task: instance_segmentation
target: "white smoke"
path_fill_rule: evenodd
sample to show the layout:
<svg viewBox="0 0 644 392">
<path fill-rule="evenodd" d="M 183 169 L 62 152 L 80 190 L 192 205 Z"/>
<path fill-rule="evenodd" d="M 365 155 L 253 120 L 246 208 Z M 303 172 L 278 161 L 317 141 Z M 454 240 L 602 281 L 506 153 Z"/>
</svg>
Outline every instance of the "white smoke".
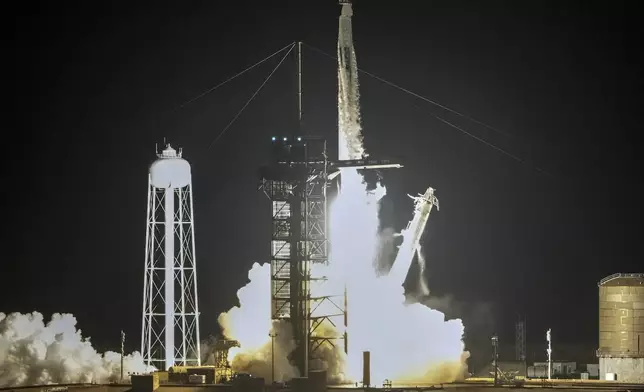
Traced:
<svg viewBox="0 0 644 392">
<path fill-rule="evenodd" d="M 463 335 L 464 329 L 461 320 L 445 320 L 444 314 L 418 303 L 406 304 L 403 286 L 405 274 L 380 277 L 374 265 L 386 249 L 391 247 L 394 241 L 380 242 L 378 214 L 380 201 L 387 191 L 380 183 L 374 191 L 368 191 L 363 177 L 354 169 L 343 169 L 341 176 L 341 190 L 330 209 L 332 254 L 330 260 L 332 270 L 343 270 L 348 296 L 348 331 L 350 344 L 346 371 L 352 380 L 360 380 L 363 351 L 371 351 L 371 380 L 380 383 L 386 378 L 397 381 L 432 382 L 449 382 L 463 377 L 465 372 L 465 361 L 469 354 L 464 351 Z M 338 42 L 338 77 L 339 159 L 359 159 L 366 155 L 363 142 L 360 114 L 357 62 L 352 40 L 351 23 L 351 5 L 343 5 Z M 404 255 L 397 255 L 397 261 L 409 266 L 412 261 L 402 258 L 414 256 L 414 251 Z M 388 230 L 383 236 L 392 237 Z"/>
<path fill-rule="evenodd" d="M 398 381 L 433 382 L 450 382 L 463 377 L 468 353 L 464 351 L 463 337 L 464 329 L 461 320 L 445 320 L 444 314 L 419 303 L 406 304 L 402 282 L 398 277 L 380 276 L 389 272 L 380 262 L 386 255 L 395 253 L 394 231 L 390 228 L 378 233 L 380 201 L 386 193 L 385 187 L 380 184 L 368 191 L 362 175 L 353 168 L 341 169 L 341 190 L 330 207 L 330 225 L 331 253 L 329 266 L 317 265 L 311 267 L 313 276 L 326 276 L 325 282 L 311 282 L 311 298 L 318 298 L 348 292 L 348 356 L 338 342 L 333 346 L 326 344 L 317 349 L 318 360 L 311 364 L 312 368 L 327 369 L 329 381 L 361 381 L 362 351 L 371 351 L 371 369 L 373 382 L 380 383 L 386 378 Z M 275 340 L 275 368 L 277 381 L 287 379 L 298 374 L 287 358 L 294 347 L 289 324 L 271 323 L 270 265 L 260 266 L 256 263 L 249 273 L 250 283 L 237 292 L 241 305 L 221 315 L 219 321 L 226 337 L 238 340 L 242 347 L 229 351 L 233 370 L 249 372 L 270 379 L 271 347 L 269 332 L 273 331 L 278 334 Z M 344 4 L 342 12 L 338 45 L 338 90 L 339 160 L 362 159 L 365 155 L 360 117 L 357 61 L 351 35 L 351 6 Z M 323 326 L 334 330 L 333 335 L 339 335 L 346 332 L 341 324 Z M 419 260 L 424 271 L 424 260 Z"/>
<path fill-rule="evenodd" d="M 422 246 L 420 244 L 417 253 L 417 259 L 419 266 L 419 285 L 420 295 L 424 297 L 429 296 L 430 292 L 428 285 L 427 278 L 425 273 L 426 267 L 426 260 L 422 250 Z"/>
<path fill-rule="evenodd" d="M 42 314 L 35 312 L 28 314 L 12 313 L 8 315 L 0 312 L 0 387 L 6 387 L 60 383 L 102 383 L 120 380 L 121 366 L 121 354 L 109 351 L 101 355 L 92 347 L 88 338 L 83 338 L 80 330 L 76 329 L 77 318 L 70 314 L 54 314 L 46 324 Z M 135 352 L 124 357 L 124 377 L 129 381 L 128 373 L 144 373 L 154 369 L 146 367 L 139 352 Z"/>
<path fill-rule="evenodd" d="M 274 342 L 275 376 L 275 381 L 285 381 L 299 375 L 297 369 L 289 363 L 288 356 L 295 347 L 292 335 L 291 327 L 288 323 L 279 321 L 271 321 L 271 286 L 270 263 L 260 264 L 255 262 L 248 274 L 250 282 L 239 290 L 237 294 L 240 304 L 221 314 L 218 319 L 223 334 L 226 338 L 236 340 L 240 343 L 240 347 L 230 348 L 228 357 L 233 371 L 248 373 L 254 376 L 270 381 L 272 370 L 272 347 Z M 276 335 L 273 343 L 270 335 Z"/>
<path fill-rule="evenodd" d="M 386 227 L 381 230 L 378 234 L 378 247 L 376 261 L 374 262 L 374 266 L 379 276 L 387 275 L 391 268 L 392 262 L 395 258 L 397 250 L 396 247 L 396 242 L 398 238 L 401 238 L 401 234 L 395 232 L 394 228 Z"/>
<path fill-rule="evenodd" d="M 349 352 L 346 371 L 349 379 L 360 380 L 363 351 L 370 351 L 372 380 L 380 383 L 386 378 L 401 382 L 449 382 L 463 377 L 465 370 L 465 360 L 469 354 L 465 352 L 462 338 L 464 330 L 460 320 L 445 320 L 444 314 L 418 303 L 406 304 L 403 286 L 404 276 L 382 276 L 375 270 L 373 262 L 379 251 L 386 252 L 385 248 L 391 247 L 394 238 L 391 230 L 378 234 L 378 202 L 384 195 L 384 187 L 379 186 L 375 192 L 367 192 L 361 177 L 355 170 L 342 173 L 342 192 L 332 205 L 331 211 L 332 245 L 331 268 L 343 270 L 348 293 L 349 311 Z M 379 242 L 383 237 L 387 239 L 384 248 Z"/>
</svg>

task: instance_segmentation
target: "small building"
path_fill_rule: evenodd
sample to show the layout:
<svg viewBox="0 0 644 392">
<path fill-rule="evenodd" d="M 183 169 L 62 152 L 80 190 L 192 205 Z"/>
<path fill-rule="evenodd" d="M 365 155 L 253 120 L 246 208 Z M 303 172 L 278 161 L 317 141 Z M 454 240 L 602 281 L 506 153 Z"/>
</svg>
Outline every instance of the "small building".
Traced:
<svg viewBox="0 0 644 392">
<path fill-rule="evenodd" d="M 589 375 L 590 378 L 599 378 L 599 364 L 587 364 L 586 367 L 586 371 Z"/>
<path fill-rule="evenodd" d="M 215 366 L 174 366 L 169 369 L 169 381 L 172 383 L 188 384 L 191 375 L 204 376 L 204 383 L 209 384 L 215 383 Z"/>
<path fill-rule="evenodd" d="M 548 374 L 547 373 L 547 366 L 529 366 L 527 369 L 527 376 L 528 378 L 539 379 L 547 378 Z"/>
<path fill-rule="evenodd" d="M 552 361 L 551 366 L 552 364 L 551 377 L 554 378 L 566 378 L 571 377 L 577 373 L 577 366 L 576 362 L 568 361 Z M 535 362 L 533 367 L 542 367 L 546 369 L 546 378 L 547 376 L 548 362 Z"/>
</svg>

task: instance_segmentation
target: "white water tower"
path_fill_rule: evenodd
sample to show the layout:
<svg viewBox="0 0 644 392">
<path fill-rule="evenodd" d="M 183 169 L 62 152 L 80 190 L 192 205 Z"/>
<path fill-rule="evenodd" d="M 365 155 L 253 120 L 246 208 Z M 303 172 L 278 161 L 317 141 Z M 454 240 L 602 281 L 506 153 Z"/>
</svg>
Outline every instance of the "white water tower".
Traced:
<svg viewBox="0 0 644 392">
<path fill-rule="evenodd" d="M 161 154 L 157 153 L 158 158 L 149 168 L 144 290 L 141 350 L 146 365 L 165 370 L 173 366 L 200 366 L 199 312 L 197 290 L 197 277 L 195 257 L 193 201 L 192 194 L 191 168 L 189 163 L 183 159 L 181 150 L 177 151 L 168 144 Z"/>
</svg>

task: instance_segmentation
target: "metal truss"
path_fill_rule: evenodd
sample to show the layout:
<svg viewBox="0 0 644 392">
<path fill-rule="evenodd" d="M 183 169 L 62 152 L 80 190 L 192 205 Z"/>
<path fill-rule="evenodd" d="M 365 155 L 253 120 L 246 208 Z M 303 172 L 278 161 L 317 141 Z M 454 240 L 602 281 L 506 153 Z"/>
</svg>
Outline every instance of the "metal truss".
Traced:
<svg viewBox="0 0 644 392">
<path fill-rule="evenodd" d="M 303 376 L 309 372 L 309 360 L 319 359 L 319 349 L 324 345 L 336 346 L 338 339 L 346 339 L 346 327 L 339 333 L 334 333 L 340 323 L 346 323 L 346 293 L 311 297 L 311 285 L 323 286 L 328 278 L 324 276 L 317 276 L 311 266 L 328 264 L 328 232 L 326 192 L 329 180 L 327 171 L 326 142 L 322 139 L 308 137 L 303 140 L 299 136 L 297 140 L 289 138 L 277 140 L 275 161 L 263 169 L 260 187 L 272 202 L 271 294 L 271 312 L 273 320 L 285 320 L 291 323 L 297 348 L 290 357 Z"/>
<path fill-rule="evenodd" d="M 166 370 L 172 366 L 200 366 L 199 314 L 197 295 L 197 278 L 195 260 L 193 207 L 191 185 L 181 188 L 155 188 L 149 179 L 144 281 L 141 350 L 145 364 Z M 168 256 L 168 248 L 174 253 Z"/>
</svg>

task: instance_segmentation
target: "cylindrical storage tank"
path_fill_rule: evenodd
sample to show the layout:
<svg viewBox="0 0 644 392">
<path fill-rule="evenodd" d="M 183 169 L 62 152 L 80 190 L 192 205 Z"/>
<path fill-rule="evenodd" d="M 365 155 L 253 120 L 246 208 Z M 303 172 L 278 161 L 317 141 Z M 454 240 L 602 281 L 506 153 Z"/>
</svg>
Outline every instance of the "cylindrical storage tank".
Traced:
<svg viewBox="0 0 644 392">
<path fill-rule="evenodd" d="M 608 276 L 599 282 L 599 347 L 597 351 L 600 364 L 600 378 L 605 380 L 607 374 L 614 373 L 617 380 L 628 382 L 644 382 L 644 273 L 633 273 L 625 274 L 619 273 Z"/>
</svg>

